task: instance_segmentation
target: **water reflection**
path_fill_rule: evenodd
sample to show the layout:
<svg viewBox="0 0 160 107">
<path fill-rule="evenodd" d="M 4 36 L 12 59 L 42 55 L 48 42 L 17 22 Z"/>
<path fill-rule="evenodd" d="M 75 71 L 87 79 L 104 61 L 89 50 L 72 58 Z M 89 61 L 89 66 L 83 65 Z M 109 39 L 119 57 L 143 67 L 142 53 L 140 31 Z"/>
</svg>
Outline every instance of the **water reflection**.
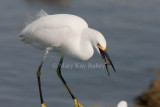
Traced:
<svg viewBox="0 0 160 107">
<path fill-rule="evenodd" d="M 68 7 L 71 5 L 71 0 L 24 0 L 31 4 L 40 3 L 45 4 L 49 6 L 55 6 Z"/>
</svg>

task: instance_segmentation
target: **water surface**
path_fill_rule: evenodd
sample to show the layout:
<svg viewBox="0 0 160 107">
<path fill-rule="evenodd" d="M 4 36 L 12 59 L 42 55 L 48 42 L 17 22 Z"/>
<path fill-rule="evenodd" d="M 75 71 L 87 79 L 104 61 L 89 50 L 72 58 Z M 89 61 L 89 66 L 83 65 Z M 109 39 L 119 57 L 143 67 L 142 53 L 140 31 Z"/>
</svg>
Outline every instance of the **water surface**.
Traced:
<svg viewBox="0 0 160 107">
<path fill-rule="evenodd" d="M 102 65 L 101 57 L 95 51 L 95 55 L 89 60 L 85 62 L 79 62 L 72 60 L 65 59 L 64 64 L 70 64 L 75 66 L 62 69 L 63 75 L 71 89 L 81 104 L 85 106 L 96 105 L 114 105 L 121 100 L 125 100 L 130 104 L 134 104 L 134 98 L 146 89 L 155 76 L 155 75 L 147 71 L 150 69 L 159 67 L 160 55 L 159 57 L 160 49 L 159 50 L 160 42 L 160 6 L 160 0 L 100 0 L 102 1 L 96 0 L 62 0 L 51 2 L 48 0 L 45 2 L 40 2 L 37 0 L 16 0 L 12 1 L 8 0 L 3 0 L 0 4 L 0 51 L 1 49 L 0 60 L 0 107 L 36 107 L 40 106 L 38 87 L 36 76 L 36 71 L 44 53 L 45 52 L 32 47 L 21 42 L 18 35 L 25 25 L 24 22 L 26 21 L 27 13 L 34 14 L 42 9 L 44 9 L 48 14 L 65 13 L 74 14 L 83 18 L 88 22 L 89 26 L 100 31 L 106 38 L 108 45 L 108 51 L 117 70 L 117 73 L 113 73 L 110 67 L 111 78 L 108 77 L 105 69 L 99 68 L 88 68 L 89 63 Z M 70 97 L 57 75 L 55 66 L 60 59 L 50 52 L 42 69 L 42 86 L 45 102 L 48 107 L 54 106 L 59 107 L 63 107 L 67 105 L 69 107 L 74 106 Z M 86 68 L 80 68 L 73 64 L 86 65 Z"/>
</svg>

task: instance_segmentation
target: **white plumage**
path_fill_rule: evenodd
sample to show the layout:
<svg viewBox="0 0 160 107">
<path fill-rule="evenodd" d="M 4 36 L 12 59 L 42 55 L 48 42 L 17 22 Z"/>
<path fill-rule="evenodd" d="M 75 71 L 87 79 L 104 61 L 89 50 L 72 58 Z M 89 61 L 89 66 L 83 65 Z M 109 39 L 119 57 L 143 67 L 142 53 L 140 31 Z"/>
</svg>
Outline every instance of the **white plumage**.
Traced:
<svg viewBox="0 0 160 107">
<path fill-rule="evenodd" d="M 39 90 L 41 103 L 41 107 L 46 107 L 44 103 L 41 89 L 40 74 L 41 68 L 44 62 L 49 51 L 56 52 L 61 56 L 57 69 L 57 73 L 60 78 L 74 101 L 75 107 L 83 107 L 76 99 L 71 92 L 61 74 L 61 67 L 63 60 L 63 58 L 67 56 L 70 57 L 82 60 L 87 60 L 92 57 L 94 52 L 94 48 L 98 51 L 100 55 L 101 55 L 107 70 L 109 76 L 108 65 L 111 65 L 114 71 L 115 71 L 115 69 L 109 56 L 107 52 L 106 51 L 106 41 L 102 34 L 99 31 L 89 28 L 88 25 L 85 20 L 77 16 L 68 14 L 61 14 L 49 15 L 42 10 L 38 13 L 38 14 L 36 19 L 27 25 L 21 32 L 20 36 L 24 42 L 32 45 L 36 47 L 41 49 L 46 50 L 40 65 L 37 71 L 37 75 Z M 106 61 L 106 57 L 107 59 L 109 62 Z"/>
<path fill-rule="evenodd" d="M 92 56 L 94 52 L 94 48 L 95 48 L 99 51 L 97 48 L 97 43 L 100 43 L 105 49 L 106 47 L 106 42 L 104 38 L 101 33 L 96 30 L 89 28 L 88 25 L 85 20 L 77 16 L 68 14 L 61 14 L 49 15 L 42 10 L 36 16 L 40 16 L 38 18 L 26 26 L 22 31 L 20 35 L 20 36 L 24 42 L 31 44 L 36 47 L 42 49 L 46 49 L 47 47 L 51 51 L 57 52 L 61 54 L 61 56 L 67 56 L 72 57 L 83 60 L 87 60 Z"/>
<path fill-rule="evenodd" d="M 117 107 L 128 107 L 127 102 L 125 101 L 120 101 L 117 105 Z"/>
</svg>

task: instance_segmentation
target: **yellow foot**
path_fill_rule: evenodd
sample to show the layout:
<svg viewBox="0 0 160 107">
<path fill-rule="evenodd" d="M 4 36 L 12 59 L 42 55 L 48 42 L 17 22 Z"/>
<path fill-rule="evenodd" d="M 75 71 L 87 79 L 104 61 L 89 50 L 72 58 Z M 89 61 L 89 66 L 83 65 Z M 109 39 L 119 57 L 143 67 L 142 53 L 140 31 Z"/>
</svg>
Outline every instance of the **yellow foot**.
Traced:
<svg viewBox="0 0 160 107">
<path fill-rule="evenodd" d="M 42 102 L 41 107 L 46 107 L 44 103 L 43 104 Z"/>
<path fill-rule="evenodd" d="M 75 107 L 83 107 L 76 99 L 72 99 L 74 100 Z"/>
</svg>

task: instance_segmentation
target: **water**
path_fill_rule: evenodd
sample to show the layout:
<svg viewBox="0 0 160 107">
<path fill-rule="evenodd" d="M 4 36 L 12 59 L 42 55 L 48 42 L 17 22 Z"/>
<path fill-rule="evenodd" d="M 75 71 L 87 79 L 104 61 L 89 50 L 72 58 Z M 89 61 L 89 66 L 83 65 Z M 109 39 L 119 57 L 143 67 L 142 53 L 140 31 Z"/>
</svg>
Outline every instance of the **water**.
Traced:
<svg viewBox="0 0 160 107">
<path fill-rule="evenodd" d="M 73 69 L 69 68 L 62 68 L 63 75 L 72 91 L 78 99 L 80 103 L 86 107 L 92 105 L 114 105 L 121 100 L 125 100 L 130 104 L 134 104 L 134 98 L 146 89 L 154 78 L 156 76 L 146 70 L 159 67 L 160 55 L 159 57 L 160 49 L 159 50 L 160 42 L 160 12 L 160 0 L 109 0 L 91 0 L 74 0 L 56 0 L 53 2 L 45 1 L 47 2 L 40 2 L 37 0 L 15 0 L 11 2 L 10 0 L 5 0 L 0 2 L 0 48 L 1 52 L 0 57 L 0 107 L 11 107 L 15 106 L 20 107 L 36 107 L 40 106 L 39 101 L 38 85 L 35 72 L 42 58 L 44 51 L 39 50 L 34 48 L 29 45 L 23 44 L 17 36 L 23 28 L 27 13 L 35 14 L 37 12 L 42 8 L 50 14 L 61 13 L 68 13 L 80 16 L 88 22 L 89 26 L 98 30 L 107 38 L 108 46 L 108 51 L 118 72 L 116 73 L 111 73 L 111 78 L 108 77 L 105 69 L 99 68 L 93 69 L 88 67 L 89 63 L 102 65 L 101 57 L 96 53 L 89 61 L 83 62 L 79 62 L 72 60 L 65 59 L 64 64 L 73 64 L 77 63 L 86 65 L 86 69 L 79 68 L 74 66 Z M 74 106 L 72 101 L 56 73 L 56 68 L 51 64 L 57 64 L 59 59 L 50 53 L 42 69 L 42 86 L 45 102 L 48 107 L 54 106 L 63 107 L 67 105 L 69 107 Z M 109 72 L 112 72 L 111 67 Z"/>
</svg>

